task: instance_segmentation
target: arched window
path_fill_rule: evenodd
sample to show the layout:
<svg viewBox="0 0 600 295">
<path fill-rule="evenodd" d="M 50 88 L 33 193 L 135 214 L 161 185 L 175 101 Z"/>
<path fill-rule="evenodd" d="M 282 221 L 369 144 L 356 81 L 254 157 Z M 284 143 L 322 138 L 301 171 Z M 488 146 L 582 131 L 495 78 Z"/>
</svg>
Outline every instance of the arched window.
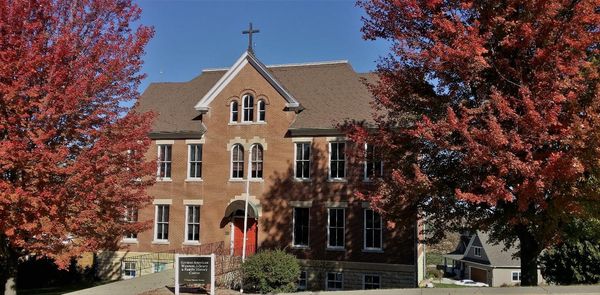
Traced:
<svg viewBox="0 0 600 295">
<path fill-rule="evenodd" d="M 264 100 L 259 100 L 257 104 L 258 112 L 257 121 L 260 122 L 265 122 L 266 112 L 266 105 Z"/>
<path fill-rule="evenodd" d="M 251 177 L 254 178 L 262 178 L 263 176 L 263 149 L 261 145 L 260 144 L 256 144 L 252 146 L 251 151 Z"/>
<path fill-rule="evenodd" d="M 238 178 L 243 178 L 244 172 L 244 151 L 243 147 L 239 144 L 235 144 L 232 149 L 232 155 L 231 178 L 240 179 Z"/>
<path fill-rule="evenodd" d="M 237 101 L 233 101 L 232 103 L 231 101 L 231 111 L 230 122 L 238 122 L 238 112 L 239 114 L 238 107 L 238 103 Z"/>
<path fill-rule="evenodd" d="M 243 121 L 246 122 L 251 122 L 253 121 L 254 103 L 254 99 L 252 95 L 248 94 L 247 94 L 243 96 Z"/>
</svg>

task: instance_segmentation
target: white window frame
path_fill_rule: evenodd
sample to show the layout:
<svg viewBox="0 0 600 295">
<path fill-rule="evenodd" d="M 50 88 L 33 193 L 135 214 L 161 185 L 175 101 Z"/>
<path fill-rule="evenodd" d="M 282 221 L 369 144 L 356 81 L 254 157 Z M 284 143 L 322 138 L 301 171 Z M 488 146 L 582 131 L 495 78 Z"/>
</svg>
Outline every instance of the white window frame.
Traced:
<svg viewBox="0 0 600 295">
<path fill-rule="evenodd" d="M 199 205 L 193 205 L 189 204 L 191 205 L 185 205 L 185 218 L 184 239 L 184 243 L 189 244 L 200 244 L 200 216 L 201 206 Z M 197 225 L 198 227 L 198 239 L 196 240 L 190 240 L 188 239 L 189 229 L 189 224 L 190 226 L 189 219 L 189 210 L 193 207 L 197 207 L 198 209 L 198 221 L 191 224 L 193 225 Z"/>
<path fill-rule="evenodd" d="M 294 142 L 294 179 L 302 181 L 306 181 L 311 179 L 312 155 L 312 143 L 310 142 Z M 309 167 L 308 172 L 308 176 L 306 177 L 297 177 L 297 173 L 298 173 L 297 169 L 298 155 L 298 145 L 306 145 L 304 144 L 308 145 L 309 151 L 309 155 L 308 160 L 301 159 L 303 160 L 300 160 L 304 162 L 308 161 L 308 165 Z"/>
<path fill-rule="evenodd" d="M 292 247 L 295 248 L 309 248 L 310 246 L 310 217 L 310 208 L 308 207 L 293 207 L 292 210 L 293 219 L 292 226 Z M 296 244 L 295 237 L 296 217 L 296 209 L 307 209 L 308 211 L 308 226 L 307 243 L 306 245 L 302 244 Z"/>
<path fill-rule="evenodd" d="M 263 123 L 266 122 L 266 103 L 264 99 L 259 99 L 257 102 L 257 114 L 256 121 L 259 122 Z M 265 118 L 261 120 L 261 113 L 263 113 Z"/>
<path fill-rule="evenodd" d="M 134 261 L 123 261 L 122 266 L 122 278 L 125 279 L 130 279 L 134 278 L 138 276 L 137 265 L 138 264 Z M 133 271 L 134 275 L 126 275 L 126 271 L 130 271 L 129 272 Z M 130 264 L 129 266 L 133 265 L 133 268 L 127 268 L 128 264 Z"/>
<path fill-rule="evenodd" d="M 511 282 L 521 282 L 521 271 L 511 271 Z M 518 280 L 514 280 L 514 275 L 517 274 Z"/>
<path fill-rule="evenodd" d="M 372 211 L 374 215 L 375 214 L 378 213 L 372 209 L 368 208 L 364 208 L 363 213 L 363 251 L 383 251 L 383 222 L 382 218 L 380 214 L 377 215 L 379 215 L 380 223 L 379 221 L 380 226 L 379 231 L 380 229 L 380 248 L 374 247 L 367 247 L 367 211 Z M 377 229 L 374 226 L 373 229 Z"/>
<path fill-rule="evenodd" d="M 246 115 L 247 112 L 250 116 L 254 116 L 254 103 L 255 97 L 251 94 L 247 94 L 243 95 L 242 100 L 242 123 L 250 123 L 254 121 L 254 118 L 248 119 Z M 253 98 L 252 99 L 252 103 L 249 107 L 246 103 L 246 98 L 248 98 L 249 97 Z M 248 112 L 245 111 L 248 110 Z"/>
<path fill-rule="evenodd" d="M 373 180 L 367 176 L 368 166 L 369 161 L 368 156 L 368 148 L 369 144 L 365 142 L 364 147 L 364 154 L 365 156 L 363 168 L 363 180 L 368 182 L 369 181 Z M 383 169 L 384 164 L 382 160 L 381 162 L 380 175 L 383 175 L 384 167 Z"/>
<path fill-rule="evenodd" d="M 136 208 L 126 208 L 125 212 L 124 221 L 128 223 L 133 223 L 138 222 L 139 216 L 139 210 Z M 127 233 L 122 237 L 122 242 L 127 243 L 137 243 L 138 241 L 138 233 Z M 129 235 L 133 235 L 135 237 L 129 237 Z M 132 217 L 132 216 L 135 216 L 134 221 Z"/>
<path fill-rule="evenodd" d="M 298 281 L 298 290 L 301 291 L 307 290 L 308 284 L 308 275 L 307 271 L 302 270 L 301 272 L 300 270 L 300 275 Z"/>
<path fill-rule="evenodd" d="M 240 180 L 244 178 L 244 164 L 245 162 L 244 147 L 242 144 L 236 143 L 231 147 L 230 158 L 230 179 L 235 180 Z M 242 170 L 241 177 L 233 177 L 233 163 L 234 159 L 233 157 L 236 147 L 242 148 L 241 153 L 242 157 L 241 164 Z"/>
<path fill-rule="evenodd" d="M 345 181 L 348 173 L 347 168 L 347 155 L 346 157 L 347 142 L 345 141 L 340 140 L 336 140 L 334 141 L 329 141 L 328 146 L 329 153 L 328 154 L 328 180 L 333 181 Z M 340 144 L 340 143 L 344 144 L 344 151 L 343 155 L 344 167 L 344 176 L 342 177 L 332 177 L 332 157 L 331 159 L 333 147 L 331 146 L 334 144 Z M 339 158 L 338 160 L 335 161 L 339 161 Z M 339 169 L 338 172 L 339 174 Z"/>
<path fill-rule="evenodd" d="M 153 241 L 159 243 L 168 243 L 168 238 L 167 239 L 159 239 L 158 236 L 158 229 L 159 225 L 158 216 L 159 207 L 163 206 L 167 206 L 168 207 L 169 217 L 166 222 L 161 222 L 161 225 L 162 224 L 166 223 L 167 227 L 167 235 L 169 234 L 169 230 L 170 222 L 169 220 L 171 216 L 170 207 L 172 206 L 169 204 L 155 204 L 154 228 Z"/>
<path fill-rule="evenodd" d="M 363 274 L 362 277 L 362 288 L 363 290 L 367 290 L 366 287 L 366 278 L 367 276 L 378 277 L 379 279 L 378 287 L 377 288 L 373 288 L 370 290 L 375 289 L 381 289 L 381 275 L 377 274 Z M 373 283 L 372 285 L 374 285 Z"/>
<path fill-rule="evenodd" d="M 332 208 L 327 208 L 328 213 L 327 216 L 327 249 L 341 250 L 345 249 L 345 233 L 346 215 L 345 208 L 335 207 L 330 207 Z M 332 245 L 330 245 L 331 232 L 332 226 L 330 223 L 332 210 L 342 210 L 343 223 L 341 229 L 344 234 L 343 237 L 342 246 Z M 338 230 L 341 228 L 337 227 L 335 228 Z"/>
<path fill-rule="evenodd" d="M 264 177 L 264 156 L 265 151 L 264 147 L 260 144 L 253 144 L 250 149 L 249 159 L 250 163 L 250 179 L 253 180 L 262 180 Z M 256 177 L 252 176 L 254 168 L 254 163 L 261 163 L 262 165 L 261 174 L 263 175 L 260 177 Z M 254 161 L 253 156 L 253 152 L 256 147 L 256 149 L 260 148 L 262 151 L 262 157 L 260 160 Z"/>
<path fill-rule="evenodd" d="M 326 282 L 325 289 L 329 291 L 343 290 L 344 283 L 343 272 L 327 272 L 326 275 Z M 332 282 L 340 282 L 340 288 L 329 288 L 329 282 L 330 282 L 329 278 L 329 274 L 333 274 L 335 276 L 336 280 L 332 280 Z M 341 279 L 342 280 L 337 280 L 337 275 L 339 275 Z"/>
<path fill-rule="evenodd" d="M 202 174 L 203 154 L 204 148 L 202 143 L 189 143 L 187 144 L 188 148 L 188 152 L 187 171 L 187 179 L 185 180 L 192 181 L 201 181 L 202 179 Z M 202 160 L 195 159 L 197 160 L 193 162 L 195 163 L 199 163 L 200 167 L 200 177 L 192 177 L 191 172 L 192 160 L 191 162 L 192 156 L 192 146 L 200 146 L 201 151 L 200 154 L 200 159 Z"/>
<path fill-rule="evenodd" d="M 171 181 L 172 179 L 173 151 L 173 144 L 171 143 L 157 143 L 157 173 L 156 175 L 157 181 Z M 170 147 L 169 148 L 170 154 L 170 161 L 161 161 L 162 148 L 166 146 Z M 170 164 L 169 175 L 168 177 L 161 177 L 160 172 L 161 174 L 161 167 L 164 163 L 168 163 Z"/>
<path fill-rule="evenodd" d="M 237 100 L 233 100 L 230 104 L 230 111 L 229 122 L 233 124 L 235 124 L 239 123 L 240 116 L 239 112 L 240 114 L 239 104 Z M 234 111 L 237 117 L 236 120 L 233 119 L 234 115 Z M 236 106 L 236 110 L 233 109 L 234 105 Z"/>
<path fill-rule="evenodd" d="M 474 246 L 473 245 L 474 255 L 476 257 L 482 257 L 482 247 Z"/>
</svg>

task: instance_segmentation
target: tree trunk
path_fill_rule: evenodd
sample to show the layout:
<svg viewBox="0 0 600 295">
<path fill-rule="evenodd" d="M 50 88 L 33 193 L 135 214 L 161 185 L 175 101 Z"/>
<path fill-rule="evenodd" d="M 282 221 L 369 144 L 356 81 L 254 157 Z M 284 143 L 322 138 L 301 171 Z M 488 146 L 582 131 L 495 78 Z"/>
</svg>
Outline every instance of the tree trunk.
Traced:
<svg viewBox="0 0 600 295">
<path fill-rule="evenodd" d="M 517 234 L 519 239 L 520 245 L 521 274 L 521 286 L 538 286 L 538 276 L 537 272 L 538 268 L 538 257 L 541 251 L 538 243 L 533 235 L 525 228 L 517 229 Z"/>
<path fill-rule="evenodd" d="M 16 295 L 16 279 L 18 263 L 18 259 L 17 254 L 10 246 L 8 240 L 4 235 L 0 235 L 0 294 L 11 295 Z"/>
</svg>

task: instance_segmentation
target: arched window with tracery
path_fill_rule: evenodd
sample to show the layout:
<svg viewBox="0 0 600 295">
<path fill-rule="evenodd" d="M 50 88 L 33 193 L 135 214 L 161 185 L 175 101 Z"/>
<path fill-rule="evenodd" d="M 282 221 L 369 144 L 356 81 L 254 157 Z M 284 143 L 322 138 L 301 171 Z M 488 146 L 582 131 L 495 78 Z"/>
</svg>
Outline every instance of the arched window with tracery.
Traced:
<svg viewBox="0 0 600 295">
<path fill-rule="evenodd" d="M 243 96 L 243 122 L 251 122 L 255 119 L 253 118 L 254 112 L 254 98 L 251 94 L 247 94 Z"/>
<path fill-rule="evenodd" d="M 238 116 L 239 112 L 238 107 L 238 102 L 236 101 L 232 101 L 231 104 L 231 109 L 230 122 L 235 123 L 239 122 L 238 121 Z"/>
<path fill-rule="evenodd" d="M 258 111 L 257 120 L 259 122 L 265 122 L 266 116 L 266 105 L 265 101 L 261 99 L 261 100 L 258 101 L 257 106 Z"/>
<path fill-rule="evenodd" d="M 252 146 L 251 151 L 251 177 L 254 178 L 263 178 L 263 157 L 264 153 L 263 148 L 260 144 L 256 144 Z"/>
<path fill-rule="evenodd" d="M 231 154 L 231 178 L 235 179 L 239 179 L 243 178 L 244 172 L 244 150 L 241 144 L 235 144 L 232 149 Z"/>
</svg>

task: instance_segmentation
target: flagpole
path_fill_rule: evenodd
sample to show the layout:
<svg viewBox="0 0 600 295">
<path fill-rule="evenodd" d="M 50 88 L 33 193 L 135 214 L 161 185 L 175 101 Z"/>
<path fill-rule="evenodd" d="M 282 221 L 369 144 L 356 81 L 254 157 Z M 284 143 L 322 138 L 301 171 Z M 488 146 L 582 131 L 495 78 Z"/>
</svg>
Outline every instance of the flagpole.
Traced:
<svg viewBox="0 0 600 295">
<path fill-rule="evenodd" d="M 249 196 L 250 185 L 251 167 L 251 160 L 252 146 L 249 150 L 248 157 L 248 164 L 246 184 L 245 206 L 244 215 L 244 220 L 243 241 L 242 258 L 242 262 L 244 262 L 246 257 L 247 235 L 248 218 Z"/>
</svg>

